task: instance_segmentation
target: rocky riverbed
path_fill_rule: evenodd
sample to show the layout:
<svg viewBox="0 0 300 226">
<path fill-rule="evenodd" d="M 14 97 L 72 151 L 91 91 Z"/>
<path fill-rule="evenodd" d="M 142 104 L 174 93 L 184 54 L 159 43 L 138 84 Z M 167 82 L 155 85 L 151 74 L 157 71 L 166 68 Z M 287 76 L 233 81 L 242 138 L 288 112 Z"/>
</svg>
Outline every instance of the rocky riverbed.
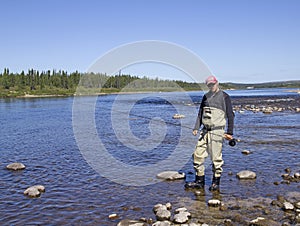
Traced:
<svg viewBox="0 0 300 226">
<path fill-rule="evenodd" d="M 139 226 L 167 226 L 174 225 L 197 226 L 217 225 L 232 226 L 238 225 L 261 226 L 283 226 L 300 225 L 300 191 L 291 192 L 276 196 L 276 200 L 269 197 L 251 197 L 247 198 L 231 197 L 226 197 L 221 193 L 217 192 L 213 192 L 210 199 L 206 200 L 207 191 L 203 190 L 192 189 L 187 191 L 187 193 L 193 193 L 194 197 L 188 196 L 182 199 L 180 205 L 174 209 L 171 203 L 162 204 L 158 203 L 153 208 L 155 218 L 147 217 L 142 217 L 136 220 L 132 219 L 124 219 L 119 222 L 117 226 L 128 226 L 132 225 Z M 286 183 L 300 183 L 300 173 L 291 174 L 291 169 L 287 168 L 282 176 L 282 181 L 279 183 L 274 182 L 274 185 Z M 173 175 L 177 173 L 166 172 L 159 174 L 158 177 L 167 181 L 182 179 L 182 173 L 178 173 L 177 178 Z M 250 176 L 243 178 L 252 181 L 255 177 Z M 244 173 L 244 170 L 236 175 L 241 180 L 240 173 Z M 163 174 L 165 178 L 160 176 Z"/>
<path fill-rule="evenodd" d="M 212 225 L 229 225 L 276 226 L 285 226 L 300 225 L 300 168 L 284 168 L 281 172 L 277 172 L 271 179 L 273 184 L 271 185 L 261 178 L 259 172 L 256 180 L 256 175 L 250 178 L 254 182 L 241 182 L 242 185 L 247 183 L 251 186 L 264 187 L 266 195 L 261 196 L 262 191 L 257 191 L 257 195 L 245 194 L 241 196 L 233 194 L 224 194 L 221 189 L 221 193 L 212 193 L 207 190 L 186 190 L 186 197 L 181 198 L 173 209 L 171 203 L 162 204 L 158 204 L 153 207 L 154 216 L 144 216 L 139 219 L 124 219 L 119 221 L 118 226 L 131 225 L 154 225 L 158 226 L 171 225 L 201 226 Z M 300 94 L 294 96 L 246 97 L 232 98 L 233 109 L 237 113 L 248 113 L 273 114 L 287 113 L 298 114 L 300 111 Z M 296 189 L 293 191 L 280 192 L 276 194 L 272 193 L 278 187 L 283 186 L 287 186 L 291 183 Z M 235 180 L 231 171 L 227 174 L 233 178 L 228 181 L 232 181 L 240 179 L 239 174 L 237 174 Z M 172 183 L 172 178 L 180 178 L 176 177 L 172 174 L 165 183 Z M 253 152 L 242 150 L 241 154 L 245 156 Z M 180 218 L 177 217 L 180 212 L 182 214 Z M 177 209 L 185 209 L 181 212 Z M 275 176 L 277 174 L 281 174 L 281 176 Z"/>
<path fill-rule="evenodd" d="M 300 95 L 294 95 L 292 96 L 269 96 L 260 97 L 262 96 L 246 97 L 232 98 L 233 109 L 238 112 L 251 111 L 255 113 L 260 112 L 267 113 L 278 112 L 289 111 L 296 112 L 300 112 Z"/>
</svg>

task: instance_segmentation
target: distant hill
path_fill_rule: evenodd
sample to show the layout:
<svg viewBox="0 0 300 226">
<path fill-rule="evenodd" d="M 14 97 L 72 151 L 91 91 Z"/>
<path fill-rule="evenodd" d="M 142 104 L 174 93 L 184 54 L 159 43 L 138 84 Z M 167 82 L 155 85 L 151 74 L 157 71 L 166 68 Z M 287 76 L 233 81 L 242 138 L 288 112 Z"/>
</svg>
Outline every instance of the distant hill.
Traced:
<svg viewBox="0 0 300 226">
<path fill-rule="evenodd" d="M 242 89 L 261 88 L 300 88 L 300 80 L 294 80 L 290 81 L 283 81 L 273 82 L 255 83 L 230 83 L 232 82 L 226 83 L 220 83 L 220 86 L 224 89 Z"/>
</svg>

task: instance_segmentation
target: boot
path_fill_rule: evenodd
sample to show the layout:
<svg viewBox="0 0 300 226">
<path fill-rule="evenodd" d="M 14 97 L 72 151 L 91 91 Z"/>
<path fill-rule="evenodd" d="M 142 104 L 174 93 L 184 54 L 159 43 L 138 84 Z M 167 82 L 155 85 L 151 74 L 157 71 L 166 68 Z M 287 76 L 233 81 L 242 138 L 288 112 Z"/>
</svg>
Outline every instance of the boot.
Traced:
<svg viewBox="0 0 300 226">
<path fill-rule="evenodd" d="M 220 177 L 217 177 L 213 176 L 212 183 L 209 189 L 211 191 L 219 191 L 220 189 Z"/>
<path fill-rule="evenodd" d="M 204 189 L 205 183 L 205 176 L 197 176 L 196 174 L 196 178 L 195 181 L 189 182 L 186 183 L 185 186 L 186 189 Z"/>
</svg>

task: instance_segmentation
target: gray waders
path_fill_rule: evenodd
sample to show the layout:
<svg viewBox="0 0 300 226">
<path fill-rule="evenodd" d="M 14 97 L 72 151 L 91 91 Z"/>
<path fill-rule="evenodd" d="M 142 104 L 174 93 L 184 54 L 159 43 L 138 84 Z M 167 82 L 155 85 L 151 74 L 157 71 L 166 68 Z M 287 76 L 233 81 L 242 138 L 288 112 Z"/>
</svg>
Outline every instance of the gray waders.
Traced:
<svg viewBox="0 0 300 226">
<path fill-rule="evenodd" d="M 209 155 L 213 164 L 212 170 L 213 176 L 212 185 L 209 190 L 214 191 L 219 190 L 220 182 L 220 178 L 223 170 L 222 166 L 224 162 L 222 156 L 222 148 L 224 137 L 224 132 L 226 121 L 225 116 L 225 112 L 219 109 L 210 107 L 204 107 L 203 112 L 202 122 L 204 127 L 201 131 L 200 136 L 195 149 L 193 156 L 193 160 L 194 168 L 196 172 L 196 179 L 194 183 L 193 182 L 187 183 L 185 187 L 195 188 L 200 187 L 204 188 L 205 182 L 204 175 L 205 177 L 205 168 L 204 163 L 206 159 Z M 201 184 L 198 187 L 199 182 Z M 190 184 L 192 186 L 187 186 Z"/>
</svg>

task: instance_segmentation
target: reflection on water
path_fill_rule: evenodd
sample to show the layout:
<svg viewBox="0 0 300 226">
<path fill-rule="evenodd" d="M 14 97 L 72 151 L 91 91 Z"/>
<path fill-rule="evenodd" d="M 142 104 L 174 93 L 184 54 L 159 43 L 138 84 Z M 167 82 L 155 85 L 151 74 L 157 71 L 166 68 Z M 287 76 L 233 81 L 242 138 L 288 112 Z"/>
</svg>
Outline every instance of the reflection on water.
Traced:
<svg viewBox="0 0 300 226">
<path fill-rule="evenodd" d="M 183 190 L 183 181 L 153 183 L 149 186 L 135 187 L 126 186 L 114 183 L 96 173 L 83 158 L 76 144 L 72 127 L 72 108 L 73 98 L 0 99 L 0 151 L 1 155 L 0 164 L 0 198 L 1 222 L 7 225 L 39 224 L 44 225 L 71 224 L 76 225 L 85 224 L 114 225 L 122 218 L 131 218 L 138 219 L 143 216 L 153 217 L 152 206 L 157 203 L 171 202 L 175 207 L 180 205 L 188 199 L 192 206 L 195 199 L 201 199 L 204 203 L 196 208 L 205 208 L 205 201 L 213 197 L 208 190 L 203 197 L 195 197 L 193 193 Z M 224 173 L 222 179 L 222 191 L 220 199 L 225 200 L 235 196 L 240 198 L 276 195 L 299 190 L 298 183 L 288 185 L 284 184 L 275 187 L 274 181 L 280 181 L 285 168 L 289 167 L 294 171 L 299 170 L 300 132 L 300 114 L 287 112 L 268 115 L 247 113 L 243 114 L 236 114 L 235 134 L 241 141 L 234 147 L 224 144 Z M 113 156 L 128 164 L 147 165 L 168 157 L 177 144 L 182 130 L 187 138 L 183 142 L 182 151 L 183 155 L 191 155 L 197 139 L 190 134 L 196 117 L 197 109 L 190 103 L 186 103 L 184 98 L 178 93 L 166 93 L 159 96 L 150 93 L 148 98 L 139 99 L 139 95 L 123 95 L 122 102 L 124 106 L 134 103 L 130 113 L 126 115 L 128 125 L 117 125 L 122 129 L 130 128 L 131 133 L 137 138 L 136 142 L 150 138 L 152 129 L 156 131 L 160 123 L 167 128 L 165 136 L 156 138 L 162 141 L 151 150 L 137 151 L 133 150 L 119 141 L 111 124 L 112 118 L 111 106 L 116 96 L 112 95 L 99 97 L 96 106 L 96 112 L 95 116 L 98 135 L 104 140 L 106 147 Z M 24 196 L 23 191 L 28 187 L 35 184 L 43 184 L 46 188 L 46 192 L 42 194 L 40 198 L 31 199 Z M 254 170 L 257 174 L 257 179 L 253 181 L 238 181 L 234 175 L 241 170 Z M 14 172 L 6 170 L 5 166 L 12 162 L 23 162 L 27 167 L 24 171 Z M 193 103 L 200 103 L 202 92 L 190 92 Z M 176 112 L 176 108 L 180 110 L 186 117 L 180 121 L 172 119 L 172 115 Z M 185 165 L 181 166 L 178 170 L 192 171 L 192 163 L 190 159 Z M 114 220 L 107 219 L 110 213 L 117 213 L 121 218 Z M 209 162 L 207 162 L 207 184 L 209 184 L 211 175 Z M 254 153 L 246 156 L 240 153 L 244 148 Z M 174 100 L 172 104 L 164 100 L 164 95 Z"/>
</svg>

